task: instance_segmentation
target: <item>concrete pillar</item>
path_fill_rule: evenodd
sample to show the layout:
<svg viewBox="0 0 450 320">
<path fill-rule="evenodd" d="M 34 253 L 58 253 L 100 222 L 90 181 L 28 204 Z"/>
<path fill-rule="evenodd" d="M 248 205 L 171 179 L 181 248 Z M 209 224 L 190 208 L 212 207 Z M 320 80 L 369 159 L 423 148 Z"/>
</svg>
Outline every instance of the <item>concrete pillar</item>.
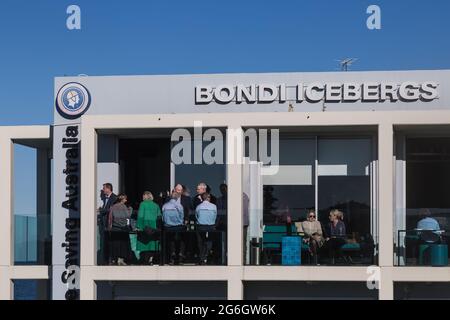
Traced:
<svg viewBox="0 0 450 320">
<path fill-rule="evenodd" d="M 13 247 L 13 230 L 14 226 L 13 215 L 13 165 L 14 153 L 13 144 L 9 136 L 0 127 L 0 203 L 2 203 L 2 210 L 0 210 L 0 219 L 2 222 L 0 225 L 0 300 L 11 300 L 13 297 L 13 286 L 9 273 L 10 266 L 14 264 Z"/>
<path fill-rule="evenodd" d="M 389 267 L 393 266 L 394 246 L 393 247 L 394 229 L 394 217 L 393 213 L 394 203 L 394 166 L 393 143 L 393 124 L 384 122 L 379 125 L 378 132 L 379 175 L 379 186 L 378 190 L 379 194 L 379 265 L 382 267 Z"/>
<path fill-rule="evenodd" d="M 13 174 L 14 154 L 13 143 L 8 135 L 4 132 L 0 131 L 0 202 L 2 206 L 0 213 L 0 266 L 4 266 L 8 267 L 14 264 L 13 237 L 14 224 L 13 215 Z"/>
<path fill-rule="evenodd" d="M 80 274 L 80 300 L 96 300 L 96 285 L 94 281 L 91 276 L 90 270 L 85 270 L 90 268 L 88 267 L 81 267 Z"/>
<path fill-rule="evenodd" d="M 13 298 L 13 284 L 11 278 L 10 280 L 10 275 L 9 268 L 11 267 L 4 266 L 0 266 L 0 301 L 7 300 L 12 300 Z"/>
<path fill-rule="evenodd" d="M 243 300 L 243 292 L 242 271 L 242 267 L 230 267 L 229 274 L 230 275 L 228 279 L 227 286 L 227 296 L 228 300 Z"/>
<path fill-rule="evenodd" d="M 231 126 L 227 128 L 227 155 L 226 159 L 227 159 L 228 195 L 227 226 L 227 234 L 228 266 L 241 266 L 243 262 L 243 237 L 242 198 L 243 191 L 242 184 L 242 171 L 243 167 L 242 163 L 243 159 L 243 132 L 241 126 Z"/>
<path fill-rule="evenodd" d="M 381 269 L 379 287 L 379 299 L 382 300 L 393 300 L 394 298 L 394 286 L 392 274 L 392 268 L 390 267 L 384 267 L 382 268 Z"/>
</svg>

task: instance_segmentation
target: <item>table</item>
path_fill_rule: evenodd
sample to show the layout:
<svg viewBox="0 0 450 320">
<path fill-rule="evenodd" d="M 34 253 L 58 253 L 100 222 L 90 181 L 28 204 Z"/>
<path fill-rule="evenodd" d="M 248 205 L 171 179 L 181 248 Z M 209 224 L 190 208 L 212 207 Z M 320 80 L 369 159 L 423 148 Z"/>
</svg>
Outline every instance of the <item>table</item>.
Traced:
<svg viewBox="0 0 450 320">
<path fill-rule="evenodd" d="M 400 251 L 403 247 L 405 249 L 404 258 L 405 266 L 407 265 L 406 248 L 406 243 L 407 242 L 403 241 L 403 246 L 400 245 L 401 234 L 405 233 L 404 238 L 405 241 L 408 236 L 411 239 L 419 241 L 420 239 L 420 232 L 426 231 L 427 232 L 433 232 L 438 234 L 443 238 L 449 238 L 450 236 L 450 232 L 446 230 L 431 230 L 413 229 L 405 230 L 407 229 L 403 230 L 398 230 L 397 239 L 397 265 L 400 266 L 400 260 L 402 255 Z M 417 250 L 413 250 L 414 253 Z"/>
</svg>

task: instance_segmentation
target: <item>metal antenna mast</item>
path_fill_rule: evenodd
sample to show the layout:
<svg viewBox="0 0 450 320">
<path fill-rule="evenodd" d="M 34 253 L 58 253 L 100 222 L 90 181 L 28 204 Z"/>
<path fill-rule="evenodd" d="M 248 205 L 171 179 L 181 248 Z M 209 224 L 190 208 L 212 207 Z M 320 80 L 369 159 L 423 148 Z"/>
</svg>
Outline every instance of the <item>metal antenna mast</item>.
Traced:
<svg viewBox="0 0 450 320">
<path fill-rule="evenodd" d="M 346 59 L 336 60 L 337 62 L 338 60 L 341 70 L 342 71 L 348 71 L 348 68 L 359 58 L 344 58 Z"/>
</svg>

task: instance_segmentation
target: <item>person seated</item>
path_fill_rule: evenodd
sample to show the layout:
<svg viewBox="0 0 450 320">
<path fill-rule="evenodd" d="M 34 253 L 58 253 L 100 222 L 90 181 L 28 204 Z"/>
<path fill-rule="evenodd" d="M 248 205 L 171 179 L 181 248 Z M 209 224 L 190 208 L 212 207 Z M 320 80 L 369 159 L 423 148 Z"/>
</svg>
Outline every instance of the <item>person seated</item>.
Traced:
<svg viewBox="0 0 450 320">
<path fill-rule="evenodd" d="M 316 220 L 316 216 L 315 211 L 312 209 L 308 211 L 307 220 L 304 221 L 298 224 L 298 232 L 304 234 L 303 241 L 309 245 L 309 250 L 315 264 L 318 264 L 318 249 L 322 246 L 324 241 L 323 237 L 322 228 L 320 222 Z"/>
<path fill-rule="evenodd" d="M 440 230 L 440 226 L 437 220 L 433 218 L 431 213 L 429 209 L 422 209 L 419 215 L 423 217 L 422 219 L 418 221 L 417 225 L 417 229 L 422 230 L 431 230 L 435 231 Z"/>
<path fill-rule="evenodd" d="M 195 214 L 197 225 L 196 224 L 200 264 L 207 264 L 207 257 L 212 248 L 212 243 L 209 239 L 208 234 L 209 231 L 214 231 L 215 229 L 217 214 L 217 209 L 216 205 L 210 202 L 211 198 L 212 197 L 206 192 L 202 194 L 202 202 L 197 206 L 195 210 Z"/>
<path fill-rule="evenodd" d="M 425 208 L 421 210 L 419 215 L 424 218 L 418 221 L 417 226 L 418 234 L 420 239 L 422 243 L 439 243 L 441 240 L 440 234 L 436 232 L 429 232 L 432 231 L 437 231 L 441 230 L 439 224 L 437 220 L 433 218 L 430 210 Z M 423 230 L 426 232 L 421 232 Z"/>
<path fill-rule="evenodd" d="M 181 194 L 174 190 L 171 195 L 170 200 L 163 205 L 162 209 L 162 213 L 164 225 L 165 229 L 172 233 L 169 234 L 170 264 L 174 264 L 176 256 L 180 257 L 179 258 L 178 263 L 182 262 L 184 259 L 184 242 L 182 241 L 180 232 L 185 231 L 184 216 L 184 209 L 182 205 L 179 201 Z"/>
<path fill-rule="evenodd" d="M 336 257 L 342 257 L 340 249 L 346 242 L 346 228 L 345 224 L 342 220 L 343 214 L 340 210 L 334 209 L 330 211 L 329 218 L 330 221 L 327 227 L 326 232 L 327 230 L 325 239 L 324 246 L 328 251 L 329 257 L 333 265 Z"/>
</svg>

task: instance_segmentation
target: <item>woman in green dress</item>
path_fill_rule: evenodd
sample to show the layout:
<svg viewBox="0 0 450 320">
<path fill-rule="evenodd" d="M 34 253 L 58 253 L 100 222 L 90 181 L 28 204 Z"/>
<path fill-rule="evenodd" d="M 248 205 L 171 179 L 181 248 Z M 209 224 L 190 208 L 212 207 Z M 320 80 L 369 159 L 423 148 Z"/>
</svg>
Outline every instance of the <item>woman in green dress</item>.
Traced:
<svg viewBox="0 0 450 320">
<path fill-rule="evenodd" d="M 161 216 L 161 212 L 160 208 L 153 200 L 153 196 L 151 192 L 145 191 L 143 194 L 143 200 L 140 204 L 138 212 L 136 227 L 139 231 L 144 231 L 147 226 L 153 229 L 157 229 L 157 219 Z M 137 243 L 137 250 L 140 251 L 140 259 L 142 263 L 147 264 L 153 264 L 155 253 L 159 251 L 159 241 L 150 241 L 146 243 L 139 241 Z"/>
</svg>

